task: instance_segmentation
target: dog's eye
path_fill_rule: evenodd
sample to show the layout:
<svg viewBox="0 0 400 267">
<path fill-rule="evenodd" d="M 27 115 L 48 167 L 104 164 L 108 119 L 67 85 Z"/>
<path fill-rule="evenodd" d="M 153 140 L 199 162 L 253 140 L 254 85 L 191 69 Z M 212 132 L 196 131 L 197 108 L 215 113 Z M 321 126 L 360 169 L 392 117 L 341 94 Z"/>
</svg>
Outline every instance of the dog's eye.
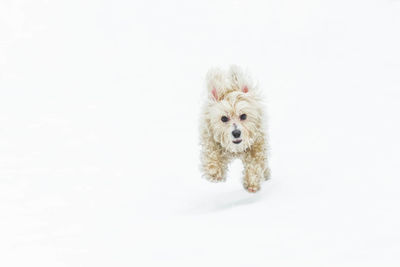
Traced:
<svg viewBox="0 0 400 267">
<path fill-rule="evenodd" d="M 241 116 L 240 114 L 240 120 L 246 120 L 247 116 L 246 114 L 242 114 Z"/>
<path fill-rule="evenodd" d="M 222 116 L 221 119 L 222 122 L 226 122 L 230 119 L 228 117 L 224 116 Z"/>
</svg>

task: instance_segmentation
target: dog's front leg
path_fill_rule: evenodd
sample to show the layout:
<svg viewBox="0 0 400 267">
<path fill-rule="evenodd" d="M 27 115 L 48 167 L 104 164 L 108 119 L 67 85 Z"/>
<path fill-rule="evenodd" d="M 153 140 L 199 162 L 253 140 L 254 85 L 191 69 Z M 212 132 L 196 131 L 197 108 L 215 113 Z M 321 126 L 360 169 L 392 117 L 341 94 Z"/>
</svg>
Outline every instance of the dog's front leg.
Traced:
<svg viewBox="0 0 400 267">
<path fill-rule="evenodd" d="M 245 153 L 243 157 L 244 171 L 243 185 L 246 190 L 250 192 L 257 192 L 260 188 L 260 184 L 262 180 L 269 178 L 269 170 L 266 165 L 266 149 L 264 140 L 259 140 L 261 141 L 255 143 L 250 150 Z"/>
<path fill-rule="evenodd" d="M 218 182 L 225 181 L 226 177 L 226 172 L 228 161 L 220 145 L 210 138 L 205 142 L 203 143 L 202 160 L 202 169 L 204 177 L 210 181 L 214 182 Z"/>
</svg>

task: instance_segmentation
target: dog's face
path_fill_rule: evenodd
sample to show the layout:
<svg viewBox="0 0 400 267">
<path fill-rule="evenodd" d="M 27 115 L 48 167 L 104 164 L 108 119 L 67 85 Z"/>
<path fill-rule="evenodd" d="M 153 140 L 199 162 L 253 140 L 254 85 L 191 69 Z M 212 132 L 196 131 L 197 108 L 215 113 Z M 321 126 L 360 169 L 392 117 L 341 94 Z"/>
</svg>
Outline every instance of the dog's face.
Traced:
<svg viewBox="0 0 400 267">
<path fill-rule="evenodd" d="M 250 87 L 248 82 L 243 80 L 243 75 L 240 70 L 234 69 L 231 73 L 224 78 L 221 73 L 214 74 L 209 78 L 210 90 L 210 101 L 206 109 L 206 121 L 210 133 L 215 141 L 228 151 L 234 153 L 243 152 L 252 145 L 262 130 L 262 111 L 258 99 Z"/>
<path fill-rule="evenodd" d="M 257 137 L 261 127 L 261 114 L 258 107 L 250 97 L 240 92 L 232 92 L 223 99 L 210 106 L 209 119 L 210 127 L 214 140 L 227 150 L 234 153 L 243 152 L 253 144 L 256 137 Z"/>
</svg>

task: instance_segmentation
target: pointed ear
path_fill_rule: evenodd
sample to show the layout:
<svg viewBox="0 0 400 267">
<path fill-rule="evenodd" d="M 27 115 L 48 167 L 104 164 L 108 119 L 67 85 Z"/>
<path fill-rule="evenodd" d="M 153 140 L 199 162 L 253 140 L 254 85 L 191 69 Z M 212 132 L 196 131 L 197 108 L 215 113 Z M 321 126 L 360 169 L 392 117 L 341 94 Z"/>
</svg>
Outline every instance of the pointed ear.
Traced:
<svg viewBox="0 0 400 267">
<path fill-rule="evenodd" d="M 207 88 L 209 95 L 213 99 L 218 101 L 219 99 L 220 94 L 224 89 L 226 86 L 225 73 L 221 70 L 217 68 L 215 68 L 209 70 L 206 77 Z"/>
<path fill-rule="evenodd" d="M 217 93 L 216 88 L 213 88 L 211 92 L 213 97 L 214 97 L 215 100 L 218 100 L 218 96 Z"/>
<path fill-rule="evenodd" d="M 229 70 L 229 74 L 231 85 L 232 88 L 238 91 L 241 91 L 248 94 L 249 90 L 254 86 L 252 86 L 252 82 L 249 76 L 245 74 L 241 68 L 235 65 L 232 65 Z"/>
</svg>

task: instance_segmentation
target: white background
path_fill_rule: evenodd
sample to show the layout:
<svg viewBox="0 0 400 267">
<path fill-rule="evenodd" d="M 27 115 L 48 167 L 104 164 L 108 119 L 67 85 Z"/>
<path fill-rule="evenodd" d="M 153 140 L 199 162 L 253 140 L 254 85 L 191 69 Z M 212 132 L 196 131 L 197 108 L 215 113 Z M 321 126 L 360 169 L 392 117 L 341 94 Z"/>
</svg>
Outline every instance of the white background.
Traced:
<svg viewBox="0 0 400 267">
<path fill-rule="evenodd" d="M 6 267 L 45 266 L 327 266 L 400 266 L 400 168 L 399 164 L 400 64 L 400 0 L 345 0 L 327 1 L 309 0 L 227 1 L 4 1 L 0 2 L 0 265 Z M 265 95 L 269 131 L 272 177 L 257 194 L 246 193 L 241 186 L 241 162 L 233 162 L 227 183 L 214 184 L 202 179 L 199 170 L 198 119 L 204 92 L 204 76 L 210 66 L 228 67 L 232 62 L 250 70 Z"/>
</svg>

